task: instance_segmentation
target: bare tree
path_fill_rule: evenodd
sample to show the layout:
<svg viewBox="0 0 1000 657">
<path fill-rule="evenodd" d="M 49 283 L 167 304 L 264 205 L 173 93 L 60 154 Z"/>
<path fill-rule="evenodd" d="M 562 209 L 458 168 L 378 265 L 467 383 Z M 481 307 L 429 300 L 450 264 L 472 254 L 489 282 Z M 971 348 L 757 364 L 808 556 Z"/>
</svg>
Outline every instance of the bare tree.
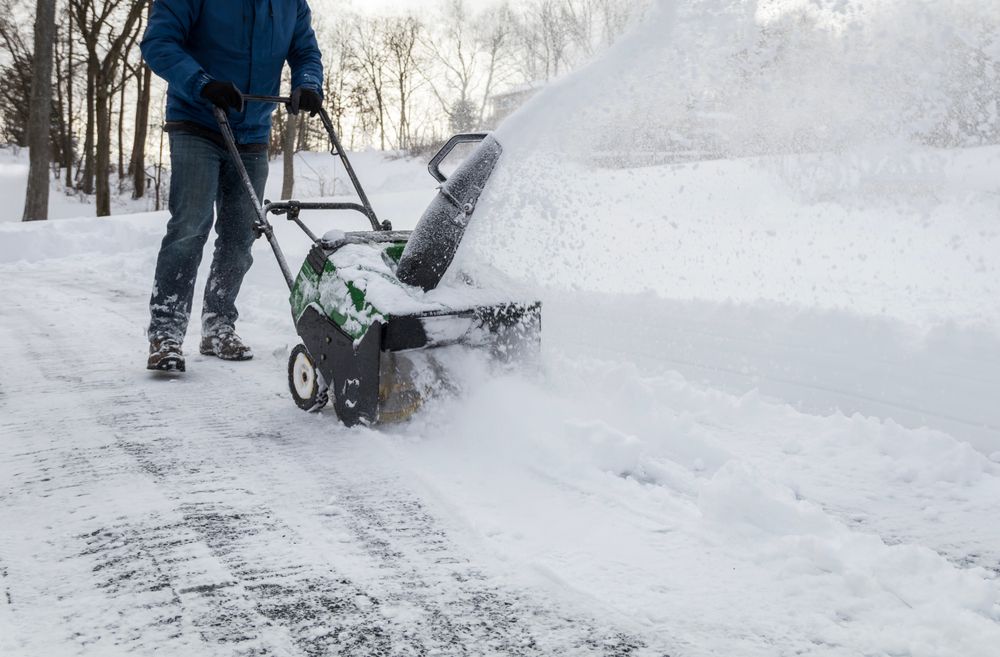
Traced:
<svg viewBox="0 0 1000 657">
<path fill-rule="evenodd" d="M 136 77 L 139 86 L 137 96 L 133 136 L 133 143 L 129 167 L 129 171 L 133 181 L 133 190 L 132 195 L 134 199 L 142 198 L 145 193 L 145 171 L 146 143 L 148 135 L 152 79 L 151 70 L 143 61 L 139 67 L 139 71 Z"/>
<path fill-rule="evenodd" d="M 55 121 L 57 125 L 56 155 L 54 159 L 61 164 L 66 175 L 66 184 L 68 188 L 72 183 L 73 155 L 72 87 L 71 76 L 65 72 L 71 65 L 72 47 L 73 39 L 66 36 L 66 24 L 57 21 L 56 38 L 54 49 L 55 87 L 56 100 L 55 105 Z"/>
<path fill-rule="evenodd" d="M 295 173 L 294 160 L 296 149 L 297 117 L 290 115 L 284 108 L 278 111 L 282 117 L 281 146 L 283 161 L 283 178 L 281 196 L 282 200 L 292 199 L 294 192 Z"/>
<path fill-rule="evenodd" d="M 132 179 L 132 196 L 134 200 L 144 197 L 146 184 L 145 175 L 146 144 L 148 137 L 149 119 L 152 79 L 151 70 L 142 58 L 135 67 L 131 67 L 131 72 L 136 81 L 137 88 L 132 147 L 128 169 L 128 173 Z M 152 7 L 152 0 L 147 0 L 147 20 Z"/>
<path fill-rule="evenodd" d="M 594 35 L 599 26 L 596 19 L 600 11 L 600 5 L 606 0 L 563 0 L 560 9 L 562 22 L 568 39 L 582 56 L 587 57 L 592 55 L 596 44 Z"/>
<path fill-rule="evenodd" d="M 120 196 L 124 179 L 123 175 L 125 167 L 124 161 L 125 123 L 125 115 L 126 91 L 130 75 L 127 65 L 121 67 L 121 79 L 117 91 L 118 96 L 117 125 L 117 163 L 118 191 Z M 127 53 L 123 58 L 124 62 L 127 62 Z"/>
<path fill-rule="evenodd" d="M 559 0 L 539 0 L 529 9 L 527 17 L 527 24 L 534 27 L 527 37 L 539 43 L 545 81 L 557 76 L 563 72 L 570 39 L 570 33 L 565 14 L 559 4 Z"/>
<path fill-rule="evenodd" d="M 597 0 L 599 18 L 601 25 L 602 42 L 605 47 L 610 46 L 623 34 L 635 12 L 643 10 L 641 6 L 636 8 L 627 0 Z"/>
<path fill-rule="evenodd" d="M 476 21 L 477 42 L 485 56 L 485 78 L 478 113 L 478 122 L 481 126 L 485 122 L 487 108 L 497 86 L 508 83 L 514 75 L 514 70 L 510 63 L 514 41 L 514 34 L 516 19 L 509 3 L 505 2 L 489 9 Z"/>
<path fill-rule="evenodd" d="M 22 146 L 27 146 L 27 130 L 32 84 L 32 65 L 33 51 L 21 27 L 15 18 L 18 14 L 12 0 L 0 0 L 0 36 L 9 61 L 0 67 L 0 74 L 4 82 L 4 93 L 0 95 L 0 117 L 3 123 L 3 136 L 5 140 Z"/>
<path fill-rule="evenodd" d="M 324 102 L 338 135 L 344 136 L 344 122 L 349 110 L 349 88 L 351 84 L 350 68 L 347 61 L 347 50 L 346 45 L 352 31 L 350 25 L 345 21 L 339 19 L 333 27 L 329 27 L 320 20 L 315 19 L 314 26 L 323 45 L 324 68 L 325 72 L 324 87 Z M 327 139 L 325 132 L 321 132 L 325 144 Z M 333 144 L 327 143 L 326 148 L 332 148 Z"/>
<path fill-rule="evenodd" d="M 323 93 L 334 124 L 349 148 L 372 142 L 381 149 L 398 148 L 412 150 L 440 138 L 443 130 L 464 130 L 486 126 L 497 94 L 559 76 L 620 34 L 630 13 L 645 4 L 645 0 L 503 0 L 485 5 L 467 0 L 437 0 L 439 11 L 432 20 L 406 14 L 380 18 L 347 13 L 339 14 L 336 23 L 317 26 L 327 72 Z M 326 141 L 313 125 L 307 123 L 297 128 L 298 146 Z M 275 140 L 274 149 L 281 150 L 281 139 Z"/>
<path fill-rule="evenodd" d="M 428 76 L 429 87 L 448 117 L 453 129 L 464 130 L 472 127 L 474 105 L 471 96 L 480 54 L 476 41 L 470 33 L 470 12 L 465 0 L 445 0 L 440 19 L 438 31 L 425 40 L 425 45 L 441 72 L 431 71 Z"/>
<path fill-rule="evenodd" d="M 70 18 L 65 31 L 67 33 L 66 82 L 65 122 L 66 126 L 65 163 L 65 184 L 67 189 L 73 186 L 73 170 L 75 162 L 74 111 L 74 40 L 71 35 L 71 28 L 72 22 Z"/>
<path fill-rule="evenodd" d="M 420 64 L 417 50 L 423 25 L 415 18 L 410 16 L 401 18 L 389 19 L 384 25 L 384 36 L 386 49 L 388 53 L 388 71 L 394 81 L 397 105 L 397 114 L 396 129 L 397 133 L 396 146 L 400 149 L 408 149 L 412 144 L 412 135 L 410 115 L 410 107 L 417 79 L 416 72 Z"/>
<path fill-rule="evenodd" d="M 425 42 L 436 68 L 427 73 L 431 90 L 447 115 L 453 130 L 461 131 L 483 126 L 491 98 L 499 86 L 508 83 L 516 72 L 512 65 L 516 19 L 510 4 L 505 2 L 474 14 L 470 10 L 466 0 L 446 0 L 438 31 Z"/>
<path fill-rule="evenodd" d="M 37 0 L 34 31 L 34 50 L 31 92 L 31 111 L 28 123 L 29 171 L 23 221 L 47 220 L 50 180 L 49 172 L 51 127 L 53 45 L 55 34 L 55 0 Z"/>
<path fill-rule="evenodd" d="M 370 106 L 374 110 L 375 126 L 378 132 L 381 150 L 386 150 L 387 102 L 386 95 L 388 54 L 384 47 L 384 21 L 373 18 L 357 19 L 350 43 L 350 49 L 348 54 L 350 65 L 357 75 L 358 79 L 353 91 L 354 96 L 360 102 L 370 99 Z"/>
<path fill-rule="evenodd" d="M 95 151 L 93 157 L 93 172 L 96 185 L 96 211 L 98 216 L 110 216 L 110 164 L 112 125 L 111 101 L 118 89 L 118 72 L 123 56 L 137 40 L 145 3 L 122 0 L 105 0 L 98 6 L 95 0 L 69 0 L 71 11 L 88 54 L 88 89 L 93 99 L 93 121 L 88 116 L 88 125 L 92 126 L 94 136 L 88 135 Z"/>
</svg>

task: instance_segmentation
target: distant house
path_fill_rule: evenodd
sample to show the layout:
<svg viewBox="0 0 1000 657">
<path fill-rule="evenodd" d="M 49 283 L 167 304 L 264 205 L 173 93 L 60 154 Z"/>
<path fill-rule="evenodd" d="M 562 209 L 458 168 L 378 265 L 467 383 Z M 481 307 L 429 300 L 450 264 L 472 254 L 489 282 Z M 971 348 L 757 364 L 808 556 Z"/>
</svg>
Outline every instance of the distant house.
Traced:
<svg viewBox="0 0 1000 657">
<path fill-rule="evenodd" d="M 533 82 L 517 86 L 502 93 L 495 94 L 490 97 L 491 112 L 487 121 L 491 127 L 496 127 L 507 117 L 523 105 L 543 87 L 545 83 L 539 82 Z"/>
</svg>

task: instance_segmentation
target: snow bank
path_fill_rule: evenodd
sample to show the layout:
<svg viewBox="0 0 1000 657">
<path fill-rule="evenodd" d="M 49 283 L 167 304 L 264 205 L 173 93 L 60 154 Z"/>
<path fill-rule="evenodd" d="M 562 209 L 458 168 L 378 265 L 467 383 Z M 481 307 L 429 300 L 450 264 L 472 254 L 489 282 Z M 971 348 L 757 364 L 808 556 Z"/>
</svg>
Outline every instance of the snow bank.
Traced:
<svg viewBox="0 0 1000 657">
<path fill-rule="evenodd" d="M 350 160 L 367 193 L 372 194 L 394 193 L 425 190 L 434 185 L 424 162 L 408 157 L 394 157 L 380 151 L 368 150 L 348 154 Z M 328 153 L 312 152 L 298 152 L 295 157 L 296 173 L 296 198 L 318 198 L 349 195 L 353 193 L 352 184 L 339 158 Z M 278 160 L 272 163 L 271 184 L 268 191 L 280 189 L 282 169 Z"/>
<path fill-rule="evenodd" d="M 76 257 L 88 254 L 117 254 L 158 244 L 164 233 L 168 216 L 165 212 L 97 218 L 78 218 L 51 224 L 44 222 L 21 223 L 17 222 L 0 223 L 0 263 L 39 262 L 50 259 Z"/>
<path fill-rule="evenodd" d="M 424 162 L 406 157 L 396 157 L 375 151 L 364 151 L 350 154 L 351 161 L 368 194 L 376 198 L 376 210 L 382 218 L 390 219 L 400 227 L 411 228 L 420 217 L 420 211 L 434 195 L 434 185 Z M 356 199 L 349 179 L 339 159 L 327 153 L 301 152 L 296 154 L 296 178 L 295 197 L 301 200 L 338 199 Z M 27 149 L 0 148 L 0 197 L 9 203 L 6 213 L 0 216 L 0 223 L 20 221 L 28 172 Z M 94 216 L 93 198 L 66 194 L 57 180 L 53 180 L 50 192 L 50 219 L 63 219 Z M 116 215 L 135 214 L 152 211 L 155 207 L 153 197 L 133 201 L 128 194 L 113 198 L 112 212 Z M 319 213 L 321 222 L 347 229 L 357 229 L 367 225 L 367 221 L 360 215 L 326 213 L 328 218 Z M 267 199 L 280 199 L 283 180 L 281 160 L 271 161 L 271 171 L 265 193 Z"/>
<path fill-rule="evenodd" d="M 634 364 L 644 375 L 655 376 L 675 370 L 690 380 L 740 395 L 756 391 L 766 397 L 785 400 L 804 412 L 823 415 L 838 412 L 890 419 L 908 428 L 930 427 L 970 443 L 986 455 L 1000 451 L 1000 407 L 995 403 L 1000 386 L 1000 337 L 992 327 L 963 327 L 950 322 L 928 331 L 889 317 L 874 317 L 843 310 L 815 310 L 787 304 L 743 304 L 661 299 L 654 294 L 620 294 L 569 293 L 559 289 L 542 291 L 546 312 L 545 341 L 553 350 Z"/>
<path fill-rule="evenodd" d="M 620 362 L 582 359 L 578 356 L 548 362 L 553 375 L 538 383 L 515 377 L 495 380 L 462 401 L 437 405 L 406 429 L 424 439 L 406 449 L 408 461 L 442 500 L 468 520 L 488 547 L 521 567 L 533 569 L 563 595 L 592 602 L 678 639 L 679 653 L 694 655 L 855 654 L 990 655 L 1000 637 L 1000 582 L 989 568 L 960 563 L 970 551 L 995 552 L 1000 532 L 988 519 L 1000 487 L 1000 465 L 945 434 L 854 416 L 807 416 L 752 393 L 737 397 L 697 387 L 678 375 L 647 376 Z"/>
<path fill-rule="evenodd" d="M 0 196 L 5 204 L 4 211 L 0 216 L 0 223 L 21 220 L 24 204 L 28 173 L 28 149 L 0 148 Z M 49 202 L 50 218 L 57 219 L 93 214 L 92 206 L 76 197 L 64 195 L 54 183 Z"/>
</svg>

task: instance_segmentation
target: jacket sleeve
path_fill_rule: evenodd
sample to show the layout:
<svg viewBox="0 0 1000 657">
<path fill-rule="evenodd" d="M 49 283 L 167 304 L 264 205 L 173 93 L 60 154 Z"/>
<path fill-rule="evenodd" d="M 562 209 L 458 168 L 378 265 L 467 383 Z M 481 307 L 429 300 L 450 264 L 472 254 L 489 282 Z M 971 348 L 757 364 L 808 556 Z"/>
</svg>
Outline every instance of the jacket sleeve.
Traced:
<svg viewBox="0 0 1000 657">
<path fill-rule="evenodd" d="M 287 58 L 291 71 L 291 81 L 292 89 L 303 87 L 311 88 L 321 94 L 323 89 L 323 63 L 316 36 L 312 26 L 311 10 L 306 0 L 298 0 L 298 8 L 294 34 Z"/>
<path fill-rule="evenodd" d="M 192 28 L 199 16 L 203 0 L 155 0 L 144 36 L 140 45 L 143 56 L 153 71 L 168 82 L 174 91 L 178 91 L 192 99 L 199 99 L 202 90 L 211 79 L 202 68 L 186 51 L 183 46 Z"/>
</svg>

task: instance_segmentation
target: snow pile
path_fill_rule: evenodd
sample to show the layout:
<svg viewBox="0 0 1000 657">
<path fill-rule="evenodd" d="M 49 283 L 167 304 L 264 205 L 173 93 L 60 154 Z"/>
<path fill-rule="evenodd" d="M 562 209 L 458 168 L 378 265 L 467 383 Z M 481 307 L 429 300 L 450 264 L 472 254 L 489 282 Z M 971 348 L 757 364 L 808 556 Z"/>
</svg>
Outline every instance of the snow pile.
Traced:
<svg viewBox="0 0 1000 657">
<path fill-rule="evenodd" d="M 411 228 L 419 218 L 419 209 L 426 205 L 434 193 L 433 181 L 426 171 L 426 162 L 370 150 L 349 154 L 351 162 L 369 194 L 377 197 L 376 208 L 381 219 L 389 219 L 400 228 Z M 295 197 L 300 200 L 326 199 L 357 200 L 350 180 L 339 158 L 328 153 L 300 152 L 295 157 Z M 18 222 L 23 205 L 28 171 L 28 150 L 0 147 L 0 197 L 7 201 L 11 210 L 0 217 L 0 224 Z M 53 180 L 50 192 L 49 219 L 62 219 L 94 216 L 93 198 L 77 194 L 67 194 L 60 181 Z M 355 230 L 369 225 L 362 215 L 342 212 L 312 212 L 307 217 L 311 222 Z M 154 211 L 156 194 L 151 190 L 145 199 L 133 200 L 128 189 L 123 195 L 113 197 L 112 211 L 114 215 L 134 214 Z M 280 199 L 283 182 L 281 159 L 273 161 L 264 197 L 270 199 Z M 169 184 L 169 171 L 164 171 L 162 208 L 166 207 Z"/>
<path fill-rule="evenodd" d="M 24 205 L 28 171 L 28 150 L 0 147 L 0 195 L 5 205 L 5 211 L 0 218 L 0 223 L 20 221 Z M 49 205 L 50 218 L 61 219 L 93 214 L 93 208 L 79 198 L 65 194 L 54 180 Z"/>
<path fill-rule="evenodd" d="M 678 375 L 644 376 L 626 364 L 576 358 L 550 364 L 560 375 L 538 383 L 512 377 L 493 381 L 467 399 L 430 408 L 411 428 L 426 439 L 408 450 L 408 459 L 440 496 L 450 501 L 502 557 L 527 565 L 576 597 L 598 599 L 609 610 L 676 637 L 684 655 L 816 654 L 991 655 L 1000 636 L 1000 580 L 986 567 L 955 563 L 969 553 L 991 554 L 977 563 L 992 564 L 1000 531 L 988 518 L 1000 487 L 1000 465 L 943 433 L 905 430 L 894 423 L 839 415 L 810 417 L 752 394 L 737 397 L 697 388 Z"/>
<path fill-rule="evenodd" d="M 397 157 L 380 151 L 368 150 L 348 154 L 351 163 L 368 194 L 378 195 L 425 191 L 432 186 L 433 179 L 428 174 L 424 163 L 408 157 Z M 349 177 L 338 156 L 323 152 L 303 152 L 295 153 L 295 195 L 297 199 L 327 198 L 352 195 L 354 191 Z M 278 160 L 272 164 L 271 183 L 277 182 L 274 191 L 280 188 L 282 170 Z"/>
<path fill-rule="evenodd" d="M 133 249 L 148 248 L 162 239 L 168 217 L 166 212 L 135 215 L 123 215 L 111 217 L 67 219 L 67 226 L 58 225 L 53 228 L 42 222 L 20 223 L 19 216 L 8 222 L 0 222 L 0 264 L 43 262 L 48 259 L 79 256 L 85 254 L 114 254 Z"/>
<path fill-rule="evenodd" d="M 995 2 L 765 2 L 661 0 L 646 22 L 593 65 L 544 90 L 498 130 L 506 153 L 482 199 L 458 259 L 469 268 L 484 260 L 543 289 L 546 374 L 541 382 L 503 378 L 418 418 L 413 429 L 426 438 L 408 457 L 501 557 L 533 569 L 570 597 L 598 600 L 608 611 L 675 638 L 679 655 L 992 655 L 1000 638 L 1000 584 L 994 571 L 1000 537 L 991 509 L 1000 493 L 997 354 L 1000 340 L 1000 252 L 996 61 Z"/>
</svg>

